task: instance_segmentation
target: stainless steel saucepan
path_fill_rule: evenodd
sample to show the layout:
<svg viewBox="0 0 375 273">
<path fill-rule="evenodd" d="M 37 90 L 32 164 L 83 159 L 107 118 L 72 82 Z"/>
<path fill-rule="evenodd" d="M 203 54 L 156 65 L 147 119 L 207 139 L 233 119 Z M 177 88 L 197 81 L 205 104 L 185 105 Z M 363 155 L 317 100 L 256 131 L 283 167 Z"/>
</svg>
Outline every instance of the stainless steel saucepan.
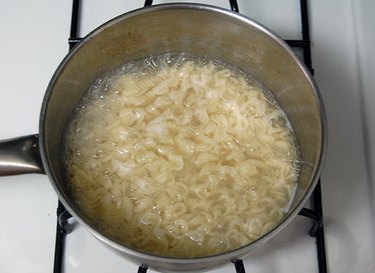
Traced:
<svg viewBox="0 0 375 273">
<path fill-rule="evenodd" d="M 64 59 L 52 77 L 44 98 L 40 115 L 39 134 L 0 142 L 0 175 L 8 175 L 33 172 L 47 174 L 59 198 L 69 212 L 97 238 L 117 253 L 139 264 L 147 265 L 156 270 L 169 271 L 191 271 L 212 268 L 227 262 L 242 258 L 283 229 L 298 213 L 314 189 L 321 171 L 326 149 L 326 116 L 319 91 L 309 72 L 284 41 L 272 32 L 249 18 L 227 10 L 211 6 L 194 4 L 169 4 L 154 6 L 133 11 L 120 16 L 104 24 L 85 37 Z M 183 259 L 157 256 L 143 253 L 119 244 L 107 237 L 87 219 L 76 205 L 63 178 L 64 171 L 60 153 L 63 132 L 68 118 L 87 89 L 99 76 L 130 61 L 167 52 L 185 52 L 204 57 L 215 59 L 236 67 L 255 78 L 270 90 L 290 121 L 299 145 L 302 163 L 296 193 L 289 212 L 275 228 L 257 240 L 245 246 L 230 252 L 208 257 Z"/>
</svg>

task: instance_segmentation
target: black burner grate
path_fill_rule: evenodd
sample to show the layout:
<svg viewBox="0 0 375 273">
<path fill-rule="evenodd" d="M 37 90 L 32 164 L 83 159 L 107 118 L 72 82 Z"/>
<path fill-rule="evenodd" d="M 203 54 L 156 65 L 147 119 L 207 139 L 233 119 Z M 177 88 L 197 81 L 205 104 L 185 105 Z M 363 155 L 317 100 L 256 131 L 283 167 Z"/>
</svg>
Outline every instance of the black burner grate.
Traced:
<svg viewBox="0 0 375 273">
<path fill-rule="evenodd" d="M 318 273 L 328 273 L 326 255 L 324 229 L 322 204 L 321 183 L 320 178 L 312 194 L 312 209 L 302 208 L 299 215 L 312 219 L 312 225 L 309 231 L 309 235 L 316 238 L 316 248 L 318 263 Z M 57 211 L 57 220 L 56 237 L 54 263 L 54 273 L 62 273 L 64 252 L 65 236 L 72 231 L 68 221 L 72 217 L 59 200 Z M 301 25 L 302 29 L 302 40 L 285 40 L 288 45 L 294 48 L 302 49 L 303 53 L 303 60 L 306 66 L 313 75 L 314 73 L 312 66 L 310 32 L 308 14 L 308 7 L 307 0 L 300 0 Z M 70 50 L 82 39 L 78 35 L 78 31 L 80 15 L 80 0 L 73 0 L 71 26 L 69 41 Z M 242 259 L 233 261 L 236 273 L 245 273 L 245 269 Z M 239 12 L 237 0 L 229 0 L 230 6 L 232 11 Z M 148 267 L 142 264 L 138 269 L 138 273 L 147 273 Z M 152 6 L 153 0 L 145 0 L 144 6 Z"/>
</svg>

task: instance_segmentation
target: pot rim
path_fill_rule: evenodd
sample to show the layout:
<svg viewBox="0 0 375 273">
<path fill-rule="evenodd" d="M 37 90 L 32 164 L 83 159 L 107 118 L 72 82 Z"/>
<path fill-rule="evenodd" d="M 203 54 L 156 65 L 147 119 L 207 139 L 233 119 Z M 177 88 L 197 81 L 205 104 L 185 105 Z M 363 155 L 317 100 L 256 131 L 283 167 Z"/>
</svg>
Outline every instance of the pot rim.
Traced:
<svg viewBox="0 0 375 273">
<path fill-rule="evenodd" d="M 275 33 L 266 27 L 247 16 L 219 7 L 205 4 L 187 3 L 171 3 L 169 4 L 161 4 L 149 6 L 133 10 L 118 16 L 104 23 L 89 33 L 67 54 L 58 67 L 51 79 L 42 103 L 39 125 L 39 143 L 42 161 L 46 172 L 59 199 L 75 219 L 92 233 L 97 238 L 104 243 L 121 252 L 124 252 L 138 258 L 158 263 L 170 263 L 182 265 L 196 263 L 211 263 L 217 260 L 219 256 L 224 262 L 232 261 L 245 256 L 253 249 L 264 243 L 280 231 L 294 219 L 312 193 L 319 179 L 324 164 L 327 148 L 327 120 L 326 113 L 322 98 L 317 85 L 311 74 L 289 45 Z M 259 30 L 267 35 L 280 45 L 292 58 L 302 71 L 312 87 L 317 103 L 320 114 L 322 133 L 321 137 L 322 141 L 319 160 L 314 175 L 311 179 L 311 183 L 304 196 L 294 210 L 290 211 L 273 229 L 257 239 L 248 244 L 234 250 L 210 256 L 191 258 L 169 257 L 150 254 L 136 250 L 118 243 L 110 238 L 105 236 L 98 230 L 90 225 L 90 223 L 81 217 L 77 208 L 65 199 L 60 188 L 56 182 L 57 180 L 49 164 L 45 136 L 45 118 L 47 111 L 50 97 L 53 91 L 55 83 L 61 72 L 72 57 L 88 41 L 105 29 L 123 20 L 146 13 L 169 9 L 183 9 L 202 10 L 217 13 L 231 17 Z"/>
</svg>

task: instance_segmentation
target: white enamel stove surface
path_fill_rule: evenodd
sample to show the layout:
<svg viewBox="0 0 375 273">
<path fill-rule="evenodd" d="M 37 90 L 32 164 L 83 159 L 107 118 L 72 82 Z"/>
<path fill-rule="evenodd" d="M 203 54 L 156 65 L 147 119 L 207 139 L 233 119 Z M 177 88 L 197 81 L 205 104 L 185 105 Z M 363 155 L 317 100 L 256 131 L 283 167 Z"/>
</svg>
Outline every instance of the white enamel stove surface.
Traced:
<svg viewBox="0 0 375 273">
<path fill-rule="evenodd" d="M 375 224 L 374 185 L 373 177 L 375 153 L 375 91 L 375 57 L 370 54 L 375 40 L 373 29 L 375 5 L 373 1 L 322 1 L 309 1 L 313 65 L 317 82 L 321 90 L 328 114 L 329 130 L 329 145 L 328 154 L 322 177 L 323 205 L 324 209 L 329 272 L 371 273 L 375 271 L 374 259 L 375 235 L 374 228 Z M 71 1 L 20 0 L 16 1 L 0 1 L 0 140 L 37 132 L 40 107 L 48 82 L 59 63 L 68 51 L 68 40 L 70 25 Z M 0 273 L 52 273 L 55 238 L 57 198 L 47 178 L 41 175 L 24 175 L 0 178 Z M 247 272 L 272 272 L 305 273 L 317 272 L 315 240 L 307 235 L 310 221 L 298 216 L 291 224 L 272 240 L 252 253 L 244 262 Z M 76 225 L 73 232 L 67 236 L 64 264 L 64 273 L 105 272 L 113 273 L 137 272 L 137 266 L 115 255 L 98 242 L 80 226 Z M 255 19 L 272 29 L 285 39 L 300 39 L 299 0 L 262 1 L 258 0 L 239 0 L 240 12 Z M 144 1 L 111 0 L 107 1 L 91 0 L 82 2 L 82 23 L 79 35 L 83 36 L 102 23 L 122 13 L 142 6 Z M 229 4 L 227 0 L 201 1 L 227 8 Z M 232 263 L 211 272 L 235 272 Z M 165 3 L 173 1 L 155 1 L 155 3 Z"/>
</svg>

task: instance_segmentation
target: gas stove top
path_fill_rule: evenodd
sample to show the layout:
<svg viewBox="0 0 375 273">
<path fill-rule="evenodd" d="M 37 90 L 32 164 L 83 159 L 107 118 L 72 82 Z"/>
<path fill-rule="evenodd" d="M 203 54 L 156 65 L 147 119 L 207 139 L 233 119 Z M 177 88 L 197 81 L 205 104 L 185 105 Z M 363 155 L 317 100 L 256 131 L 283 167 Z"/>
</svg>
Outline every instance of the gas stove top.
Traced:
<svg viewBox="0 0 375 273">
<path fill-rule="evenodd" d="M 371 100 L 375 101 L 375 95 L 371 93 L 375 83 L 370 71 L 374 71 L 375 65 L 374 57 L 369 54 L 374 37 L 370 29 L 375 20 L 370 16 L 375 7 L 370 1 L 359 3 L 335 0 L 328 3 L 319 1 L 307 1 L 309 7 L 312 60 L 316 80 L 320 88 L 327 109 L 329 128 L 329 145 L 328 154 L 322 177 L 322 191 L 328 264 L 329 272 L 348 272 L 369 273 L 375 271 L 374 258 L 375 234 L 373 165 L 372 160 L 375 149 L 371 140 L 375 133 L 372 121 L 375 117 L 375 112 L 370 106 Z M 0 34 L 3 39 L 0 52 L 0 78 L 4 84 L 0 91 L 0 139 L 4 139 L 37 132 L 40 107 L 46 87 L 54 71 L 69 49 L 68 42 L 70 32 L 72 1 L 57 2 L 39 1 L 15 1 L 0 4 Z M 0 214 L 2 221 L 0 229 L 0 272 L 52 272 L 54 267 L 57 198 L 45 175 L 22 175 L 21 176 L 0 178 Z M 252 253 L 243 262 L 247 272 L 318 272 L 315 238 L 307 235 L 312 223 L 304 217 L 298 217 L 275 237 Z M 62 264 L 63 272 L 137 272 L 138 266 L 117 256 L 92 237 L 84 228 L 70 219 L 73 230 L 66 238 Z M 241 13 L 247 15 L 279 34 L 284 40 L 301 40 L 300 0 L 266 2 L 258 0 L 246 1 L 237 1 Z M 96 0 L 81 2 L 78 36 L 82 37 L 105 21 L 123 13 L 143 6 L 145 1 L 123 1 L 113 0 L 105 2 Z M 228 0 L 198 2 L 229 8 Z M 228 264 L 211 272 L 235 272 L 233 264 Z M 177 1 L 153 1 L 157 4 Z"/>
</svg>

